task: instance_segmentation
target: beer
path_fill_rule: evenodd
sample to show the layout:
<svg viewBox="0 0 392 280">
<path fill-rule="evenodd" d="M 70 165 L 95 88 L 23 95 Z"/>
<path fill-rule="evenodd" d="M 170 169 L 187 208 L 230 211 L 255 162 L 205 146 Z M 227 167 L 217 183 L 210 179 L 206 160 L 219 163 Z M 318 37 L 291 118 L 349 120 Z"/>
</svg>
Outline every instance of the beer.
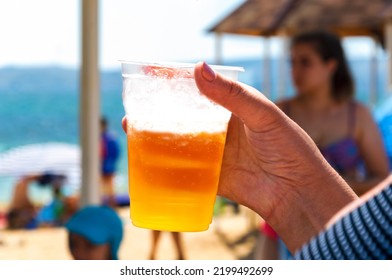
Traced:
<svg viewBox="0 0 392 280">
<path fill-rule="evenodd" d="M 212 220 L 214 202 L 216 197 L 227 128 L 231 113 L 226 109 L 211 101 L 199 91 L 194 79 L 194 64 L 171 63 L 131 62 L 123 61 L 121 65 L 122 69 L 123 86 L 122 97 L 128 125 L 127 131 L 130 205 L 131 219 L 135 226 L 157 230 L 174 231 L 200 231 L 207 230 Z M 213 66 L 213 69 L 222 75 L 234 80 L 243 69 L 239 67 Z"/>
<path fill-rule="evenodd" d="M 135 225 L 140 227 L 171 231 L 199 231 L 208 229 L 211 219 L 215 197 L 217 190 L 226 134 L 226 131 L 211 133 L 204 132 L 180 134 L 139 130 L 129 127 L 128 132 L 128 150 L 131 209 L 132 220 Z"/>
</svg>

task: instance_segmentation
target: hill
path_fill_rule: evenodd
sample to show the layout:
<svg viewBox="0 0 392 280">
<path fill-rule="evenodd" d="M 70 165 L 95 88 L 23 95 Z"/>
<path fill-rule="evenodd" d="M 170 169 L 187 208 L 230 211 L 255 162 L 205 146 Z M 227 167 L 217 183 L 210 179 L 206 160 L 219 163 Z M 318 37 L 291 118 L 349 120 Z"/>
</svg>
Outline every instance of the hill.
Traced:
<svg viewBox="0 0 392 280">
<path fill-rule="evenodd" d="M 80 72 L 76 69 L 59 67 L 6 67 L 4 68 L 0 68 L 0 93 L 25 93 L 49 92 L 64 93 L 78 93 L 79 91 Z M 120 71 L 103 71 L 100 78 L 102 92 L 111 92 L 121 90 L 122 84 Z"/>
<path fill-rule="evenodd" d="M 6 67 L 0 69 L 0 93 L 10 93 L 14 94 L 21 93 L 32 93 L 43 92 L 75 94 L 79 92 L 79 69 L 56 67 Z M 370 59 L 364 58 L 349 61 L 349 65 L 355 81 L 357 98 L 365 103 L 369 103 L 372 85 L 371 64 Z M 237 60 L 225 61 L 225 65 L 241 66 L 245 68 L 245 72 L 240 74 L 240 80 L 264 92 L 263 78 L 263 61 L 256 59 L 239 59 Z M 102 93 L 116 93 L 121 92 L 122 86 L 121 74 L 119 69 L 117 70 L 107 70 L 101 71 L 100 81 Z M 380 59 L 378 63 L 377 96 L 377 100 L 384 100 L 388 93 L 387 86 L 387 63 L 386 59 Z M 277 98 L 281 85 L 282 80 L 279 71 L 279 61 L 271 58 L 270 63 L 271 91 L 269 96 L 273 101 Z M 285 95 L 291 95 L 294 91 L 291 85 L 289 67 L 287 67 L 286 77 L 286 90 Z"/>
</svg>

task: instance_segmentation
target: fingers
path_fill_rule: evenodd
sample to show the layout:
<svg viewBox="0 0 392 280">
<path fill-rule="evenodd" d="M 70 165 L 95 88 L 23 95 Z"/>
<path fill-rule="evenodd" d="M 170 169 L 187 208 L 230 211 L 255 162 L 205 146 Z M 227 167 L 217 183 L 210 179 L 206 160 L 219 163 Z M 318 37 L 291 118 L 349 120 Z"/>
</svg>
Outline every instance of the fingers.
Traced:
<svg viewBox="0 0 392 280">
<path fill-rule="evenodd" d="M 122 127 L 125 133 L 127 133 L 127 120 L 125 115 L 122 119 Z"/>
<path fill-rule="evenodd" d="M 196 65 L 194 74 L 196 83 L 201 93 L 202 93 L 212 100 L 229 110 L 242 120 L 249 128 L 257 129 L 261 127 L 265 124 L 271 122 L 271 117 L 274 112 L 278 112 L 280 110 L 259 92 L 253 88 L 226 78 L 218 73 L 214 72 L 205 62 L 201 62 Z"/>
</svg>

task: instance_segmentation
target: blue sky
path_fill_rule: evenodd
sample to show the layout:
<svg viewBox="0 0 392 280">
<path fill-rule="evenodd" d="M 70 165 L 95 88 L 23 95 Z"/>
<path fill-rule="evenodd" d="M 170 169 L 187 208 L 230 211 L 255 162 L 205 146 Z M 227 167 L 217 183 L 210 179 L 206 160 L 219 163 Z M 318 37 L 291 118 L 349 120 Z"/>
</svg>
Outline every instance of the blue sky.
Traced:
<svg viewBox="0 0 392 280">
<path fill-rule="evenodd" d="M 199 60 L 214 61 L 214 35 L 206 33 L 206 30 L 241 4 L 245 0 L 100 0 L 100 63 L 103 68 L 109 68 L 118 67 L 118 59 L 163 60 L 193 62 Z M 16 0 L 12 1 L 0 0 L 1 5 L 0 14 L 0 34 L 1 38 L 0 51 L 0 67 L 8 65 L 59 65 L 77 67 L 80 63 L 80 0 Z M 263 56 L 263 43 L 261 38 L 257 37 L 225 35 L 223 39 L 223 59 L 244 58 L 257 58 Z M 371 51 L 372 45 L 370 39 L 356 38 L 345 41 L 345 46 L 350 56 L 357 56 L 368 55 Z M 272 39 L 272 56 L 278 56 L 281 52 L 281 45 L 279 40 Z"/>
</svg>

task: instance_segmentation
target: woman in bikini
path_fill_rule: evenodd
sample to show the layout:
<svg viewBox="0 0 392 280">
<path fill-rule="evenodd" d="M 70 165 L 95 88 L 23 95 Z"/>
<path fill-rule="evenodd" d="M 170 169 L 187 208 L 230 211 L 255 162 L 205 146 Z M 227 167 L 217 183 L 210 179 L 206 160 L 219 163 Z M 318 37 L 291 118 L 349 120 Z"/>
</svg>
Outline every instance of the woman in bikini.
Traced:
<svg viewBox="0 0 392 280">
<path fill-rule="evenodd" d="M 353 83 L 339 38 L 329 33 L 322 31 L 314 31 L 301 34 L 293 38 L 291 46 L 291 70 L 292 78 L 297 94 L 291 99 L 281 101 L 276 104 L 293 120 L 307 132 L 317 145 L 321 153 L 335 170 L 348 182 L 350 186 L 358 195 L 362 195 L 387 177 L 389 173 L 388 161 L 380 132 L 368 109 L 363 105 L 354 100 L 354 88 Z M 271 248 L 263 252 L 263 258 L 272 258 L 276 256 L 277 238 L 272 229 L 265 223 L 262 227 L 263 234 L 272 242 L 264 248 Z"/>
</svg>

